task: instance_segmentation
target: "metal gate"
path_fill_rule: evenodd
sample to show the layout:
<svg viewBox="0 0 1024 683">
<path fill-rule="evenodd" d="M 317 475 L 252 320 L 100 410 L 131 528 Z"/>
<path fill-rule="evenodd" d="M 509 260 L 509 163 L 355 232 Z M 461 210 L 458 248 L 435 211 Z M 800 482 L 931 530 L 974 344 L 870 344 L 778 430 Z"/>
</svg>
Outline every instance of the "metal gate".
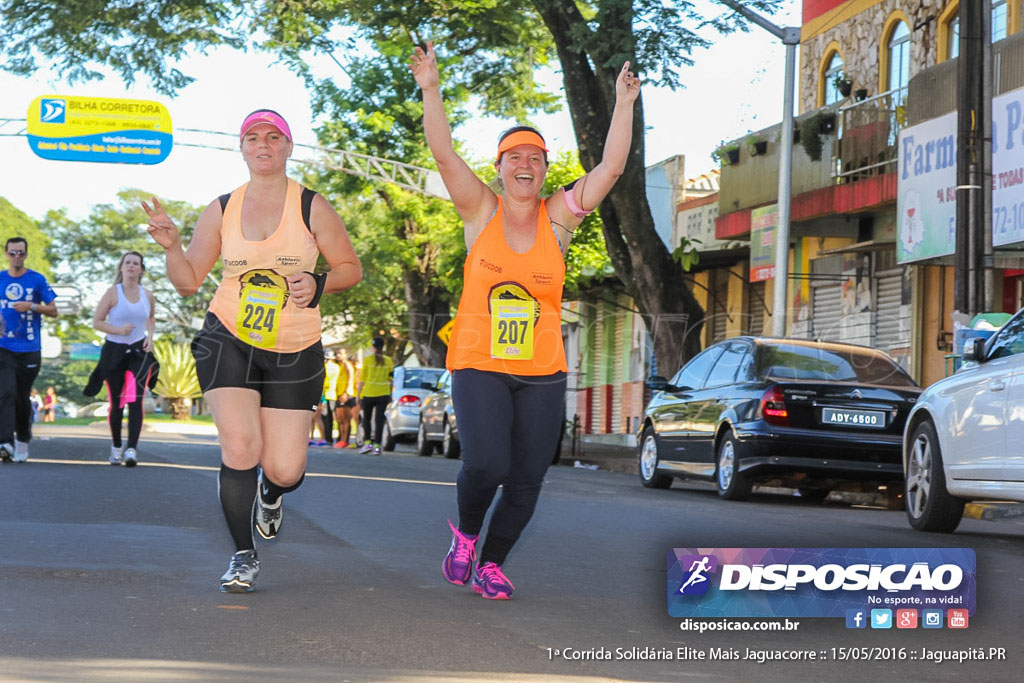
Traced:
<svg viewBox="0 0 1024 683">
<path fill-rule="evenodd" d="M 724 340 L 727 334 L 728 316 L 727 306 L 728 298 L 729 272 L 723 268 L 711 271 L 711 279 L 712 283 L 709 310 L 708 314 L 712 316 L 712 343 Z"/>
<path fill-rule="evenodd" d="M 745 327 L 745 333 L 750 335 L 759 336 L 764 334 L 765 317 L 767 303 L 765 300 L 765 281 L 751 283 L 747 283 L 747 310 L 748 312 L 747 323 Z"/>
<path fill-rule="evenodd" d="M 813 287 L 813 305 L 812 318 L 814 339 L 821 341 L 839 341 L 841 333 L 842 303 L 842 285 L 830 284 Z"/>
<path fill-rule="evenodd" d="M 906 344 L 900 331 L 908 326 L 901 318 L 902 288 L 902 273 L 900 268 L 879 274 L 876 280 L 877 285 L 876 296 L 876 337 L 874 345 L 877 349 L 888 353 L 893 348 L 899 348 Z"/>
</svg>

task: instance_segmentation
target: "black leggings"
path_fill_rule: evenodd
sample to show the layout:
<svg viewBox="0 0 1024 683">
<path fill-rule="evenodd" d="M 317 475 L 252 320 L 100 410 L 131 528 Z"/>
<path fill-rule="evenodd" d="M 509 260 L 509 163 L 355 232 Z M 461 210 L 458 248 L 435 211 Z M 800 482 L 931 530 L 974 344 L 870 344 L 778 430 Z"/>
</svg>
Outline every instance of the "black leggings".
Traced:
<svg viewBox="0 0 1024 683">
<path fill-rule="evenodd" d="M 544 477 L 558 440 L 566 388 L 566 373 L 560 372 L 541 377 L 519 376 L 463 368 L 452 373 L 452 396 L 455 408 L 463 462 L 457 481 L 457 491 L 461 532 L 477 535 L 500 484 L 502 493 L 491 519 L 486 539 L 480 554 L 480 561 L 502 564 L 533 514 Z"/>
<path fill-rule="evenodd" d="M 385 424 L 385 410 L 390 400 L 390 395 L 375 397 L 363 397 L 361 401 L 363 432 L 365 440 L 377 444 L 381 444 L 384 422 Z"/>
<path fill-rule="evenodd" d="M 12 352 L 6 349 L 0 349 L 0 443 L 10 443 L 16 437 L 19 441 L 28 442 L 32 440 L 32 408 L 30 394 L 34 381 L 40 370 L 41 355 L 40 351 L 24 352 Z"/>
<path fill-rule="evenodd" d="M 108 414 L 108 421 L 111 433 L 112 445 L 117 448 L 122 447 L 122 431 L 123 409 L 126 404 L 128 411 L 128 437 L 127 448 L 134 448 L 138 446 L 143 420 L 143 402 L 144 394 L 140 391 L 136 391 L 135 400 L 121 404 L 121 396 L 125 386 L 125 373 L 115 373 L 107 382 L 108 395 L 110 406 Z M 141 385 L 145 387 L 145 377 Z"/>
</svg>

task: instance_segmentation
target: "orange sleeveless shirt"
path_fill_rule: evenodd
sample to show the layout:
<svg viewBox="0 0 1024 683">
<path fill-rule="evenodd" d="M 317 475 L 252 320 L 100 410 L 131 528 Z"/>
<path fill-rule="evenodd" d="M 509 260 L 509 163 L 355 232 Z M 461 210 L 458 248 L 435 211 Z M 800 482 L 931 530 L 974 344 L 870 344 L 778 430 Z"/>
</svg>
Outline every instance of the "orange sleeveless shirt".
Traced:
<svg viewBox="0 0 1024 683">
<path fill-rule="evenodd" d="M 225 208 L 221 228 L 221 256 L 224 265 L 223 276 L 209 309 L 232 334 L 251 344 L 238 329 L 240 301 L 243 283 L 272 290 L 288 289 L 285 278 L 303 271 L 314 272 L 318 254 L 317 246 L 302 217 L 301 206 L 302 185 L 289 179 L 284 209 L 280 223 L 270 237 L 261 241 L 251 241 L 244 238 L 241 227 L 241 209 L 248 183 L 233 191 Z M 300 351 L 316 343 L 321 338 L 321 321 L 319 308 L 298 308 L 285 294 L 284 305 L 275 324 L 276 340 L 267 350 L 284 353 Z"/>
<path fill-rule="evenodd" d="M 473 369 L 527 376 L 541 376 L 567 370 L 561 330 L 561 299 L 565 273 L 565 264 L 547 214 L 545 200 L 541 201 L 533 246 L 521 255 L 506 244 L 502 222 L 503 204 L 499 196 L 497 210 L 473 244 L 464 265 L 464 285 L 448 349 L 446 363 L 448 370 Z M 508 303 L 533 302 L 532 354 L 521 344 L 517 348 L 514 343 L 523 339 L 521 329 L 513 325 L 511 338 L 505 333 L 509 330 L 494 316 Z M 499 341 L 513 341 L 509 348 L 521 350 L 532 358 L 495 357 L 495 344 Z"/>
</svg>

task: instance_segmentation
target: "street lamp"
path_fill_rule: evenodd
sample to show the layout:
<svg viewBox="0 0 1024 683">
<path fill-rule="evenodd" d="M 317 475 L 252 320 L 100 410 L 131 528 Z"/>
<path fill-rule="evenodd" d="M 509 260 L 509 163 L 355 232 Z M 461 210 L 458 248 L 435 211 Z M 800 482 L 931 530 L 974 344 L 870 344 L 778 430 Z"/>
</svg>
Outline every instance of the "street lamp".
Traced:
<svg viewBox="0 0 1024 683">
<path fill-rule="evenodd" d="M 754 23 L 781 39 L 786 48 L 786 68 L 781 139 L 781 154 L 777 203 L 778 209 L 778 220 L 775 240 L 775 280 L 772 317 L 772 336 L 785 337 L 788 279 L 788 263 L 792 169 L 793 103 L 795 84 L 796 47 L 800 44 L 800 27 L 780 27 L 776 25 L 734 0 L 722 0 L 722 2 Z"/>
</svg>

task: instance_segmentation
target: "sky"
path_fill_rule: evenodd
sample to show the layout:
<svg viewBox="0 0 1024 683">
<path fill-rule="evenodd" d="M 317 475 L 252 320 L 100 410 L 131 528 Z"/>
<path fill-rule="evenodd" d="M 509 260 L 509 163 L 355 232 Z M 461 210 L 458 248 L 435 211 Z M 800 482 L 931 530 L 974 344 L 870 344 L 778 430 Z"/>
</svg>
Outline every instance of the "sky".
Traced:
<svg viewBox="0 0 1024 683">
<path fill-rule="evenodd" d="M 692 178 L 716 167 L 709 156 L 719 143 L 777 123 L 782 117 L 784 50 L 779 40 L 757 27 L 749 32 L 716 38 L 712 48 L 693 52 L 694 65 L 680 71 L 685 88 L 674 91 L 649 86 L 643 87 L 647 166 L 680 153 L 686 156 L 685 175 Z M 177 141 L 211 139 L 180 131 L 184 128 L 236 132 L 245 114 L 262 106 L 277 110 L 288 120 L 296 143 L 316 144 L 314 120 L 303 81 L 266 53 L 219 49 L 187 58 L 175 66 L 197 79 L 171 99 L 150 89 L 142 77 L 129 88 L 118 77 L 71 85 L 44 71 L 25 79 L 0 71 L 0 118 L 25 118 L 30 102 L 38 96 L 51 94 L 155 100 L 169 108 Z M 0 194 L 33 218 L 40 219 L 50 209 L 66 208 L 71 218 L 84 219 L 94 205 L 115 202 L 119 189 L 140 188 L 161 197 L 201 205 L 247 181 L 246 169 L 237 153 L 175 146 L 166 160 L 156 165 L 109 164 L 44 160 L 32 154 L 25 136 L 0 137 L 0 150 L 6 163 Z M 480 116 L 454 133 L 476 158 L 490 158 L 500 132 L 516 122 Z M 567 108 L 559 113 L 534 117 L 553 151 L 576 148 Z M 780 25 L 799 25 L 800 3 L 795 0 L 771 20 Z M 316 72 L 345 82 L 341 69 L 326 59 Z M 559 73 L 540 77 L 556 92 L 562 91 Z M 21 124 L 0 125 L 0 133 L 15 133 L 24 128 Z"/>
</svg>

